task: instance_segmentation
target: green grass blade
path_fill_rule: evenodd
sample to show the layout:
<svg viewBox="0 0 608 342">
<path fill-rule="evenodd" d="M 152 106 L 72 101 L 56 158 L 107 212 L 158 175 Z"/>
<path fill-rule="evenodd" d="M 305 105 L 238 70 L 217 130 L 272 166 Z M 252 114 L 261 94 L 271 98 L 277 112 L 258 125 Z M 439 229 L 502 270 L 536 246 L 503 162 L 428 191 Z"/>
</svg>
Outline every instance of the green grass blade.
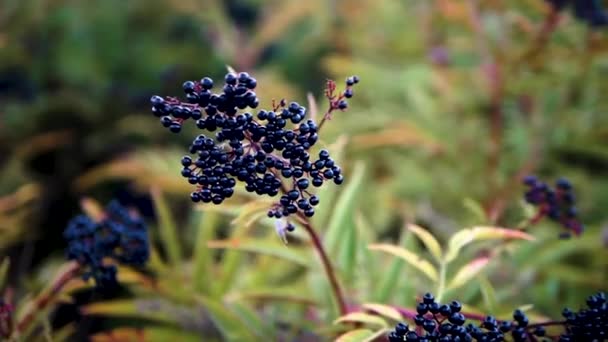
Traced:
<svg viewBox="0 0 608 342">
<path fill-rule="evenodd" d="M 202 294 L 206 294 L 210 293 L 210 281 L 213 264 L 213 259 L 212 250 L 208 248 L 207 243 L 213 239 L 218 223 L 218 214 L 211 211 L 207 211 L 201 214 L 196 214 L 196 217 L 199 222 L 197 229 L 197 235 L 194 248 L 193 263 L 194 263 L 192 276 L 193 278 L 193 284 L 195 291 Z"/>
<path fill-rule="evenodd" d="M 155 207 L 156 212 L 159 222 L 159 227 L 158 227 L 160 236 L 168 257 L 170 264 L 177 269 L 179 267 L 182 260 L 182 251 L 178 236 L 178 233 L 175 221 L 172 216 L 168 205 L 164 197 L 159 189 L 153 189 L 151 192 Z"/>
</svg>

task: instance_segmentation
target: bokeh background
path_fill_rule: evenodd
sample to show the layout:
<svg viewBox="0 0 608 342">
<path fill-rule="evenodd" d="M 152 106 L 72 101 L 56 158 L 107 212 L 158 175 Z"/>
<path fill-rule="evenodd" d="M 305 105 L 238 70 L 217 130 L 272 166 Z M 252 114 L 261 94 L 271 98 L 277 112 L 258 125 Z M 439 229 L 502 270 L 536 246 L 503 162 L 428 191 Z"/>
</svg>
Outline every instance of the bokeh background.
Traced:
<svg viewBox="0 0 608 342">
<path fill-rule="evenodd" d="M 403 230 L 404 220 L 425 226 L 443 243 L 460 228 L 478 225 L 495 225 L 514 229 L 532 213 L 522 202 L 521 176 L 533 172 L 549 182 L 563 175 L 575 184 L 580 216 L 587 229 L 582 237 L 560 242 L 560 226 L 545 220 L 528 231 L 541 241 L 507 249 L 493 260 L 484 276 L 495 287 L 496 307 L 532 304 L 540 317 L 558 316 L 561 306 L 577 306 L 587 295 L 608 285 L 608 215 L 608 42 L 605 29 L 591 27 L 565 10 L 553 25 L 550 7 L 541 0 L 454 1 L 288 0 L 129 0 L 80 1 L 70 0 L 0 0 L 0 256 L 11 258 L 7 283 L 21 299 L 41 289 L 64 259 L 62 231 L 71 217 L 80 212 L 80 199 L 88 197 L 104 203 L 115 197 L 138 210 L 149 221 L 159 260 L 166 258 L 165 236 L 158 228 L 158 206 L 149 195 L 152 188 L 163 193 L 163 202 L 173 215 L 183 256 L 181 278 L 198 284 L 215 281 L 208 273 L 202 281 L 189 278 L 200 223 L 207 209 L 195 210 L 188 197 L 189 187 L 179 176 L 179 159 L 197 132 L 193 126 L 176 135 L 162 128 L 150 111 L 149 99 L 152 94 L 180 95 L 182 82 L 208 76 L 220 81 L 229 66 L 257 77 L 261 107 L 269 107 L 272 99 L 286 98 L 310 106 L 309 93 L 321 111 L 328 105 L 322 94 L 326 78 L 336 79 L 339 85 L 352 73 L 361 78 L 347 112 L 339 113 L 324 127 L 322 142 L 338 155 L 348 179 L 343 187 L 330 186 L 323 194 L 326 207 L 316 219 L 322 234 L 329 224 L 357 232 L 355 247 L 332 250 L 351 303 L 376 301 L 409 307 L 428 284 L 409 267 L 378 255 L 371 267 L 361 266 L 368 242 L 401 243 L 425 256 L 425 248 Z M 333 319 L 331 310 L 296 304 L 264 299 L 262 289 L 291 288 L 305 294 L 326 290 L 315 253 L 303 248 L 313 270 L 268 256 L 246 258 L 251 251 L 214 254 L 218 267 L 229 261 L 240 276 L 224 279 L 224 289 L 213 294 L 218 301 L 259 287 L 259 298 L 239 301 L 258 309 L 287 328 L 301 327 L 299 338 L 324 339 Z M 116 319 L 102 311 L 88 316 L 75 308 L 104 299 L 83 290 L 74 303 L 49 312 L 49 323 L 75 340 L 119 326 L 133 326 L 135 320 Z M 237 203 L 205 220 L 211 240 L 250 235 L 270 243 L 278 239 L 268 226 L 244 232 L 230 225 Z M 205 316 L 196 324 L 164 331 L 171 336 L 221 336 Z M 452 294 L 482 311 L 485 299 L 475 281 Z M 338 222 L 333 203 L 348 191 L 348 200 Z M 325 331 L 298 321 L 311 315 L 321 321 Z M 178 292 L 173 303 L 188 304 Z M 468 254 L 473 255 L 493 245 L 485 245 Z M 174 290 L 189 293 L 185 285 Z M 271 266 L 277 272 L 261 272 Z M 354 175 L 357 185 L 349 187 Z M 158 326 L 149 322 L 137 326 Z"/>
</svg>

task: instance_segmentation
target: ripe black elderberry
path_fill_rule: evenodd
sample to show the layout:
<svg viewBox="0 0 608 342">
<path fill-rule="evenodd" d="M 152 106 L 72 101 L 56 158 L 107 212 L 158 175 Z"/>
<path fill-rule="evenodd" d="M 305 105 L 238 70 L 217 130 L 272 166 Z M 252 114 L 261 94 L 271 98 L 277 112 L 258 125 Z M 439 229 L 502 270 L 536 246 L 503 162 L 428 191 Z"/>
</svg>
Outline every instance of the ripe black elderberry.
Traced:
<svg viewBox="0 0 608 342">
<path fill-rule="evenodd" d="M 112 258 L 121 264 L 139 267 L 143 266 L 149 258 L 149 251 L 147 229 L 145 224 L 139 217 L 135 217 L 124 207 L 114 200 L 106 208 L 103 220 L 96 222 L 86 216 L 82 215 L 76 217 L 70 221 L 64 233 L 64 237 L 68 242 L 66 253 L 68 259 L 77 261 L 84 268 L 83 279 L 87 280 L 92 277 L 99 288 L 108 289 L 117 286 L 116 273 L 116 266 L 104 264 L 103 258 Z"/>
<path fill-rule="evenodd" d="M 205 77 L 198 81 L 186 81 L 183 86 L 188 102 L 182 102 L 174 97 L 152 96 L 151 101 L 153 114 L 160 117 L 162 125 L 174 132 L 179 132 L 184 122 L 191 118 L 199 129 L 209 132 L 195 138 L 189 149 L 191 156 L 183 156 L 181 175 L 197 188 L 191 195 L 192 201 L 219 204 L 232 196 L 237 182 L 242 183 L 246 191 L 273 197 L 282 193 L 277 203 L 270 208 L 268 215 L 277 219 L 297 213 L 309 217 L 315 214 L 314 208 L 319 202 L 319 198 L 309 192 L 310 186 L 317 187 L 330 180 L 339 185 L 345 180 L 341 170 L 326 150 L 318 151 L 318 159 L 310 151 L 319 139 L 319 128 L 313 120 L 306 119 L 307 109 L 296 102 L 286 103 L 283 99 L 270 110 L 259 110 L 255 115 L 245 110 L 258 108 L 259 101 L 254 91 L 258 82 L 246 72 L 226 74 L 220 93 L 211 93 L 214 83 L 211 78 Z M 359 77 L 354 76 L 347 78 L 347 88 L 336 104 L 336 108 L 347 109 L 347 103 L 342 97 L 350 98 L 353 94 L 352 86 L 359 82 Z"/>
<path fill-rule="evenodd" d="M 416 341 L 443 341 L 447 342 L 456 341 L 504 341 L 507 334 L 511 335 L 509 340 L 518 342 L 539 340 L 535 337 L 545 336 L 545 332 L 542 326 L 537 326 L 533 329 L 528 329 L 528 318 L 519 310 L 514 311 L 514 321 L 498 322 L 493 316 L 488 316 L 478 324 L 467 323 L 465 315 L 460 312 L 462 305 L 457 300 L 447 304 L 442 304 L 437 302 L 432 294 L 428 293 L 423 296 L 421 303 L 416 306 L 417 315 L 412 319 L 416 326 L 411 328 L 405 323 L 398 323 L 394 330 L 388 333 L 389 342 Z"/>
<path fill-rule="evenodd" d="M 559 11 L 563 10 L 570 5 L 572 5 L 572 12 L 577 19 L 584 22 L 592 28 L 608 27 L 608 13 L 601 1 L 589 0 L 544 0 L 547 2 L 557 10 Z"/>
<path fill-rule="evenodd" d="M 566 229 L 575 233 L 575 235 L 580 235 L 585 228 L 577 218 L 578 213 L 575 204 L 575 198 L 571 184 L 567 179 L 563 178 L 558 179 L 555 184 L 555 188 L 552 188 L 547 184 L 538 180 L 537 177 L 531 175 L 524 178 L 523 183 L 529 188 L 524 194 L 524 198 L 526 202 L 535 206 L 538 208 L 536 216 L 532 218 L 531 223 L 536 223 L 546 216 L 552 220 L 558 222 Z M 561 236 L 568 237 L 570 233 L 566 233 Z"/>
<path fill-rule="evenodd" d="M 564 309 L 562 314 L 566 321 L 566 328 L 564 333 L 560 336 L 559 341 L 565 342 L 576 341 L 604 341 L 608 340 L 608 303 L 605 292 L 601 292 L 589 297 L 586 302 L 587 307 L 575 313 L 569 309 Z"/>
</svg>

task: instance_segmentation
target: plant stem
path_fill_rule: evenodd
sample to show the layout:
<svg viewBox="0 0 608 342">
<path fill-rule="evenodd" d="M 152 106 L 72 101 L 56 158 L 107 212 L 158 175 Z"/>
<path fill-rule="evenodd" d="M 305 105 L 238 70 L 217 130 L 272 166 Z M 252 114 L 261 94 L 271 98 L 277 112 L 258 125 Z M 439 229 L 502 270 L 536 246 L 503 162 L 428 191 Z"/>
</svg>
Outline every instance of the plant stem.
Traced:
<svg viewBox="0 0 608 342">
<path fill-rule="evenodd" d="M 76 262 L 69 262 L 58 274 L 47 291 L 43 291 L 27 308 L 23 315 L 16 325 L 14 336 L 14 338 L 18 339 L 19 335 L 25 332 L 29 326 L 33 323 L 38 312 L 46 308 L 47 306 L 69 281 L 71 281 L 80 270 L 80 265 Z"/>
<path fill-rule="evenodd" d="M 444 294 L 445 290 L 446 275 L 447 269 L 447 264 L 443 259 L 440 264 L 439 277 L 438 287 L 437 294 L 437 301 L 440 302 Z"/>
<path fill-rule="evenodd" d="M 308 218 L 300 214 L 298 215 L 302 219 L 302 223 L 307 232 L 310 236 L 314 247 L 321 259 L 324 269 L 333 291 L 334 297 L 338 305 L 341 316 L 347 314 L 348 312 L 343 293 L 340 285 L 337 279 L 336 273 L 323 246 L 322 241 Z"/>
</svg>

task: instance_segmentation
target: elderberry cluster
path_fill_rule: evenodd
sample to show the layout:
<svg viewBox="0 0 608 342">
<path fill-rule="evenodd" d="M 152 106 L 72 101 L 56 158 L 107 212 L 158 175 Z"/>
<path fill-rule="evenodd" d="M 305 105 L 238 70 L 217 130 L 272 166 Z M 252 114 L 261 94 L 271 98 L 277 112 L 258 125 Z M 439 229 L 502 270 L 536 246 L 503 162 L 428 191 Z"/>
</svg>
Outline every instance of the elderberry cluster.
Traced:
<svg viewBox="0 0 608 342">
<path fill-rule="evenodd" d="M 117 285 L 116 276 L 116 266 L 106 264 L 103 258 L 111 258 L 122 264 L 140 267 L 144 265 L 149 257 L 148 239 L 147 228 L 142 219 L 133 215 L 124 207 L 116 201 L 111 201 L 106 208 L 102 221 L 96 222 L 84 215 L 79 215 L 70 221 L 64 233 L 64 237 L 68 241 L 67 258 L 78 262 L 84 267 L 83 280 L 93 278 L 98 288 L 110 288 Z"/>
<path fill-rule="evenodd" d="M 566 331 L 560 337 L 559 341 L 563 342 L 586 341 L 604 341 L 608 340 L 608 303 L 605 292 L 601 292 L 589 297 L 586 302 L 587 308 L 582 309 L 578 312 L 574 312 L 567 308 L 563 310 L 562 314 L 566 321 Z"/>
<path fill-rule="evenodd" d="M 454 301 L 448 304 L 442 304 L 436 301 L 432 294 L 426 293 L 416 308 L 417 314 L 414 318 L 415 327 L 411 327 L 405 323 L 398 323 L 394 330 L 388 333 L 389 342 L 416 341 L 420 342 L 437 341 L 441 342 L 462 341 L 488 341 L 497 342 L 504 341 L 506 336 L 510 335 L 512 340 L 516 342 L 528 341 L 530 336 L 542 337 L 546 335 L 543 327 L 530 328 L 528 319 L 522 311 L 516 310 L 513 315 L 515 321 L 497 321 L 493 316 L 487 316 L 480 324 L 467 323 L 467 319 L 461 312 L 462 306 L 460 302 Z"/>
<path fill-rule="evenodd" d="M 572 5 L 572 10 L 575 17 L 579 20 L 584 22 L 591 27 L 596 28 L 608 26 L 608 13 L 601 1 L 593 0 L 545 0 L 557 10 L 563 10 L 570 5 Z"/>
<path fill-rule="evenodd" d="M 575 235 L 580 235 L 584 228 L 577 218 L 578 214 L 575 204 L 576 199 L 573 193 L 572 185 L 567 179 L 563 178 L 557 179 L 554 189 L 547 184 L 530 175 L 524 178 L 523 183 L 529 188 L 524 194 L 524 198 L 526 202 L 537 207 L 538 211 L 534 220 L 539 220 L 543 217 L 547 216 L 552 220 L 558 222 L 565 228 L 575 233 Z M 570 233 L 563 233 L 561 237 L 569 237 Z"/>
<path fill-rule="evenodd" d="M 188 102 L 182 102 L 176 98 L 155 96 L 151 98 L 152 112 L 161 118 L 162 125 L 177 133 L 187 119 L 196 120 L 196 127 L 207 132 L 196 137 L 190 147 L 190 155 L 184 156 L 181 161 L 183 177 L 196 187 L 190 196 L 193 202 L 220 204 L 233 195 L 238 180 L 248 192 L 274 197 L 282 193 L 280 199 L 268 212 L 269 217 L 280 218 L 299 212 L 308 217 L 314 216 L 314 208 L 319 202 L 319 198 L 309 192 L 310 187 L 319 187 L 330 180 L 339 185 L 345 181 L 341 169 L 324 149 L 312 155 L 310 150 L 317 143 L 319 127 L 313 120 L 306 118 L 306 108 L 296 102 L 286 103 L 283 99 L 270 110 L 258 110 L 255 115 L 248 111 L 238 112 L 247 108 L 256 109 L 260 103 L 254 91 L 258 82 L 246 72 L 226 74 L 220 93 L 213 93 L 214 81 L 207 77 L 197 81 L 187 81 L 182 85 Z M 345 99 L 353 96 L 352 86 L 360 81 L 357 76 L 353 76 L 346 79 L 346 88 L 332 104 L 331 110 L 345 110 L 348 105 Z"/>
</svg>

